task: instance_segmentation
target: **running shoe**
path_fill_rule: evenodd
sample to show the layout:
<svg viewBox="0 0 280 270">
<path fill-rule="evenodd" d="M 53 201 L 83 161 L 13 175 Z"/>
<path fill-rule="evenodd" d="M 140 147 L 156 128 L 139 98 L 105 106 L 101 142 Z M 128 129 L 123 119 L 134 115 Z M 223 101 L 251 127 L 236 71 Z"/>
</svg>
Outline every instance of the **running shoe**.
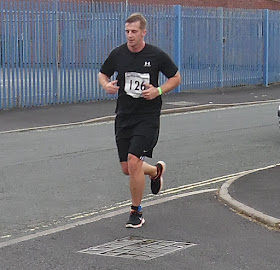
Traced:
<svg viewBox="0 0 280 270">
<path fill-rule="evenodd" d="M 142 214 L 142 212 L 137 212 L 139 211 L 132 210 L 130 213 L 129 219 L 126 224 L 126 228 L 138 228 L 142 227 L 142 226 L 145 222 L 145 220 Z"/>
<path fill-rule="evenodd" d="M 151 178 L 151 190 L 153 194 L 158 194 L 161 189 L 163 184 L 163 180 L 162 176 L 166 169 L 166 165 L 165 162 L 159 160 L 155 166 L 157 167 L 157 175 L 155 177 Z"/>
</svg>

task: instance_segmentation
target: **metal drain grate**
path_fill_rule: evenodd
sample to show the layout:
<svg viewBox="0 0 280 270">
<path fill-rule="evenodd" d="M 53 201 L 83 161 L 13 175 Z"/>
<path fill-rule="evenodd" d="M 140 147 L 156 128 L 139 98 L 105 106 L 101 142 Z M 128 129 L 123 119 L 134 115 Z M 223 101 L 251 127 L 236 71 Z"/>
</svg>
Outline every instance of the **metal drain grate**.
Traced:
<svg viewBox="0 0 280 270">
<path fill-rule="evenodd" d="M 95 255 L 110 256 L 122 258 L 128 258 L 142 260 L 150 260 L 173 252 L 191 247 L 197 244 L 186 242 L 182 242 L 166 241 L 160 240 L 146 239 L 138 237 L 131 236 L 125 238 L 116 240 L 105 244 L 92 247 L 77 252 L 90 254 Z"/>
</svg>

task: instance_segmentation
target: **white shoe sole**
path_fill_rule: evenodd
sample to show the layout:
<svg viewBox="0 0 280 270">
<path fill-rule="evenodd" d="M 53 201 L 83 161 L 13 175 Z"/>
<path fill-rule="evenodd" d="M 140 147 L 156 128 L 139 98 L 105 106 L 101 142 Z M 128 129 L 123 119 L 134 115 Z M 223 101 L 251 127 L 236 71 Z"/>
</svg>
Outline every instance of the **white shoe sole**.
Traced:
<svg viewBox="0 0 280 270">
<path fill-rule="evenodd" d="M 165 173 L 166 169 L 166 163 L 163 161 L 158 161 L 157 163 L 161 164 L 163 168 L 162 175 Z M 159 192 L 155 195 L 159 194 L 163 187 L 163 178 L 161 175 L 160 182 L 160 187 Z"/>
<path fill-rule="evenodd" d="M 126 224 L 126 228 L 138 228 L 142 227 L 145 222 L 145 220 L 143 216 L 141 222 L 141 223 L 137 225 L 130 224 Z"/>
</svg>

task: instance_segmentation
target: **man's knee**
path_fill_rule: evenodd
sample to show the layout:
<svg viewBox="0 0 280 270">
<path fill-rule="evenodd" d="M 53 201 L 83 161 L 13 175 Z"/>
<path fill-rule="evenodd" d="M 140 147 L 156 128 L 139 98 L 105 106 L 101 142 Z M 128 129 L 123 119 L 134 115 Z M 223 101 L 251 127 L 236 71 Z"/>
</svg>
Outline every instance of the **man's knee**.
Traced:
<svg viewBox="0 0 280 270">
<path fill-rule="evenodd" d="M 125 175 L 129 175 L 128 167 L 128 163 L 126 162 L 121 162 L 121 166 L 122 170 Z"/>
<path fill-rule="evenodd" d="M 142 165 L 143 161 L 134 155 L 130 154 L 128 156 L 128 170 L 129 174 L 132 174 L 138 171 L 138 170 L 142 168 Z"/>
<path fill-rule="evenodd" d="M 132 174 L 137 171 L 141 168 L 142 168 L 142 165 L 143 161 L 134 155 L 130 154 L 128 156 L 128 161 L 126 162 L 121 162 L 121 166 L 122 170 L 125 175 L 128 175 L 132 173 Z"/>
</svg>

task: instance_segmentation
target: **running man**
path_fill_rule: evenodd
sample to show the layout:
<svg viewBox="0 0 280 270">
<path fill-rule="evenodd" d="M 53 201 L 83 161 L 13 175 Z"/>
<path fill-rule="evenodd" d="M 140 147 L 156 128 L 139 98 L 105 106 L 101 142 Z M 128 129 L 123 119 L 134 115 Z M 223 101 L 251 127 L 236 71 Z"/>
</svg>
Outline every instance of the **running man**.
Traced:
<svg viewBox="0 0 280 270">
<path fill-rule="evenodd" d="M 177 67 L 168 55 L 158 47 L 148 44 L 144 40 L 147 31 L 146 28 L 147 23 L 145 17 L 140 13 L 134 13 L 127 18 L 125 25 L 125 30 L 127 42 L 112 50 L 108 57 L 103 64 L 98 75 L 99 82 L 108 94 L 118 94 L 116 110 L 115 129 L 115 136 L 121 168 L 124 174 L 129 175 L 129 181 L 132 204 L 129 219 L 125 226 L 129 228 L 140 228 L 145 222 L 141 209 L 141 201 L 144 193 L 145 185 L 145 175 L 149 176 L 151 180 L 151 189 L 153 194 L 158 194 L 162 186 L 162 176 L 166 169 L 166 165 L 162 160 L 153 166 L 144 161 L 145 157 L 152 158 L 153 149 L 157 143 L 159 134 L 160 120 L 160 115 L 162 103 L 161 95 L 170 91 L 177 87 L 181 81 L 180 74 Z M 164 84 L 160 86 L 158 85 L 159 77 L 159 72 L 162 72 L 167 78 Z M 116 80 L 111 81 L 111 76 L 117 71 L 117 76 Z"/>
</svg>

